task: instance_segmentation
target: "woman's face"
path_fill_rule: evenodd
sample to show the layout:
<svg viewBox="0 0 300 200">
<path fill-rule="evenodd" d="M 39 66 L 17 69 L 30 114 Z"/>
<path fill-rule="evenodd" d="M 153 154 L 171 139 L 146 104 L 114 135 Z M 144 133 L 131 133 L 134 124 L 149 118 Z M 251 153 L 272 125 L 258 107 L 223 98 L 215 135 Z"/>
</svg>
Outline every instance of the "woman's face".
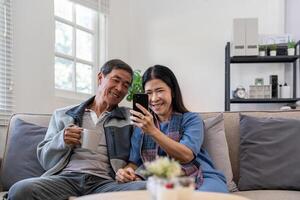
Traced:
<svg viewBox="0 0 300 200">
<path fill-rule="evenodd" d="M 149 106 L 158 117 L 160 121 L 167 121 L 169 118 L 172 112 L 172 95 L 170 87 L 164 82 L 162 80 L 158 79 L 152 79 L 145 84 L 145 93 L 149 95 Z"/>
</svg>

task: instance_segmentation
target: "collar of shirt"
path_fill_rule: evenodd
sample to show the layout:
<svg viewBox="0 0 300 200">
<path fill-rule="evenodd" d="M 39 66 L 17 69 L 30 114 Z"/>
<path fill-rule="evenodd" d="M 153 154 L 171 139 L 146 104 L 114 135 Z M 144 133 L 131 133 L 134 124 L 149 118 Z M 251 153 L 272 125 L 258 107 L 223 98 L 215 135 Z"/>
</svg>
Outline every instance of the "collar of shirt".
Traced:
<svg viewBox="0 0 300 200">
<path fill-rule="evenodd" d="M 91 118 L 95 125 L 96 125 L 100 122 L 103 121 L 110 112 L 106 111 L 102 113 L 101 114 L 99 117 L 97 116 L 96 112 L 90 109 L 86 109 L 85 111 L 90 113 Z"/>
</svg>

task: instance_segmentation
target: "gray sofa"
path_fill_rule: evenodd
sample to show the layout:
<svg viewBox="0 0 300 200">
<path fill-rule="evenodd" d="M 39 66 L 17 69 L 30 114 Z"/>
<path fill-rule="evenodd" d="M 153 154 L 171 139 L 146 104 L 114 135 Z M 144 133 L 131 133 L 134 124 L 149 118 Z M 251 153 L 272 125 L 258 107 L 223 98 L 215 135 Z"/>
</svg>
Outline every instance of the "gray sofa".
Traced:
<svg viewBox="0 0 300 200">
<path fill-rule="evenodd" d="M 14 114 L 10 121 L 7 133 L 7 139 L 4 156 L 2 162 L 0 177 L 2 185 L 2 190 L 0 197 L 4 194 L 3 188 L 7 190 L 10 185 L 18 179 L 14 179 L 14 176 L 24 177 L 29 177 L 32 175 L 21 174 L 15 173 L 12 168 L 16 167 L 15 171 L 18 171 L 17 164 L 20 165 L 19 170 L 27 167 L 27 171 L 35 176 L 39 175 L 43 172 L 33 173 L 27 165 L 30 165 L 30 160 L 25 162 L 21 159 L 25 156 L 16 159 L 17 154 L 12 154 L 11 152 L 10 145 L 14 144 L 14 146 L 20 146 L 11 141 L 11 138 L 18 138 L 17 132 L 23 133 L 15 127 L 20 125 L 20 123 L 31 123 L 43 127 L 47 127 L 51 115 L 25 114 Z M 229 147 L 223 153 L 229 152 L 229 165 L 221 167 L 217 166 L 220 170 L 225 171 L 227 180 L 231 179 L 230 174 L 233 175 L 233 181 L 237 184 L 239 183 L 240 175 L 240 164 L 239 160 L 240 142 L 240 112 L 224 112 L 223 115 L 225 127 L 226 142 L 224 138 L 224 144 Z M 300 192 L 295 190 L 271 190 L 263 189 L 261 190 L 237 191 L 231 193 L 239 195 L 255 200 L 300 200 Z M 242 112 L 242 114 L 258 117 L 283 117 L 296 119 L 300 119 L 300 111 L 270 111 L 266 112 Z M 208 112 L 206 113 L 201 113 L 202 119 L 207 120 L 221 114 L 217 112 Z M 221 155 L 222 159 L 218 161 L 219 158 L 212 156 L 214 162 L 222 164 L 226 162 L 222 160 L 226 155 Z M 26 139 L 24 137 L 23 140 L 19 140 L 22 146 Z M 36 132 L 41 131 L 45 131 L 45 129 L 35 129 Z M 36 152 L 32 152 L 30 156 L 35 156 Z M 214 144 L 206 144 L 206 146 L 212 145 L 213 147 Z M 214 142 L 212 141 L 205 141 L 207 143 Z M 27 147 L 22 147 L 20 149 L 24 149 Z M 233 187 L 232 185 L 228 185 L 229 187 Z M 28 138 L 33 136 L 31 134 Z M 22 130 L 25 130 L 27 126 Z M 22 166 L 23 162 L 25 166 Z M 36 168 L 39 166 L 33 166 Z M 10 173 L 10 175 L 6 174 Z"/>
</svg>

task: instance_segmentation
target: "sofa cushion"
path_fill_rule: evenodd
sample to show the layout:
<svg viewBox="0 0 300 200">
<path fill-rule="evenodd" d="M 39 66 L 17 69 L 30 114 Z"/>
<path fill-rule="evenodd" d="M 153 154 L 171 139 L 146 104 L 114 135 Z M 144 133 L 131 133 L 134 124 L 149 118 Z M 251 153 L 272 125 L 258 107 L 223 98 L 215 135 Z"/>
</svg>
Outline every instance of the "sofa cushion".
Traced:
<svg viewBox="0 0 300 200">
<path fill-rule="evenodd" d="M 233 177 L 231 165 L 229 156 L 228 147 L 225 135 L 224 124 L 223 114 L 221 113 L 215 117 L 208 118 L 204 120 L 205 131 L 205 135 L 204 139 L 203 148 L 207 150 L 207 151 L 211 157 L 216 168 L 217 169 L 223 172 L 226 178 L 228 189 L 232 192 L 237 190 L 237 187 L 233 180 Z"/>
<path fill-rule="evenodd" d="M 264 117 L 262 118 L 245 115 L 240 115 L 240 177 L 238 185 L 239 190 L 279 189 L 300 190 L 300 172 L 298 169 L 300 165 L 300 159 L 297 159 L 300 153 L 300 120 L 283 118 Z"/>
<path fill-rule="evenodd" d="M 36 148 L 38 143 L 42 141 L 48 128 L 38 126 L 34 124 L 29 123 L 16 118 L 15 125 L 10 128 L 12 128 L 11 133 L 8 138 L 5 155 L 3 162 L 1 173 L 1 179 L 4 190 L 7 190 L 17 181 L 32 177 L 37 177 L 43 174 L 44 171 L 39 162 L 37 158 Z"/>
</svg>

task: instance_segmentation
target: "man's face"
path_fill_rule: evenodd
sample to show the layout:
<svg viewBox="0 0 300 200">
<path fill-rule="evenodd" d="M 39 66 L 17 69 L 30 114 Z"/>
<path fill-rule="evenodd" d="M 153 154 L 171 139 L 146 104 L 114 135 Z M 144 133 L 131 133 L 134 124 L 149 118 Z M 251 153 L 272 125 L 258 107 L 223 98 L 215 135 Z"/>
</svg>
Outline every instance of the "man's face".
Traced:
<svg viewBox="0 0 300 200">
<path fill-rule="evenodd" d="M 101 95 L 100 95 L 103 102 L 107 103 L 108 107 L 113 107 L 119 104 L 125 96 L 127 93 L 130 86 L 131 80 L 132 82 L 132 77 L 130 73 L 124 70 L 120 69 L 113 69 L 110 73 L 105 76 L 101 73 L 98 74 L 99 86 L 99 90 L 100 88 Z"/>
</svg>

